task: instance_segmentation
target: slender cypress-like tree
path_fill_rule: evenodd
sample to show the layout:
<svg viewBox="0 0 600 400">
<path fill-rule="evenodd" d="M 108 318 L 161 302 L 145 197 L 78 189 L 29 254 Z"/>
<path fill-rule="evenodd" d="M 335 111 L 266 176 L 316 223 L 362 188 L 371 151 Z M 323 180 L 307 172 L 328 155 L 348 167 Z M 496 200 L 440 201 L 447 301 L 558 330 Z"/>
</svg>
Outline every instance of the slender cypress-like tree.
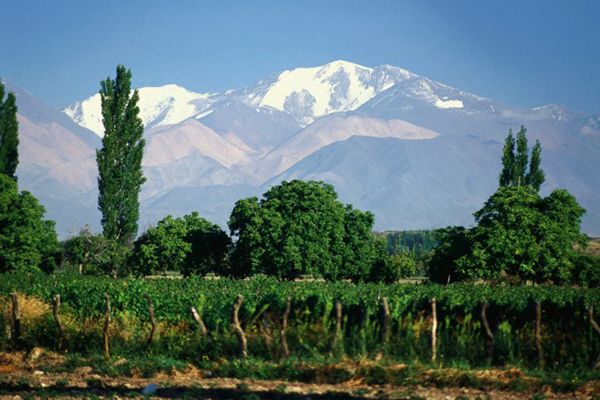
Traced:
<svg viewBox="0 0 600 400">
<path fill-rule="evenodd" d="M 0 80 L 0 173 L 8 176 L 16 181 L 16 171 L 18 163 L 18 145 L 19 143 L 16 98 L 14 94 L 9 92 L 4 100 L 5 89 Z"/>
<path fill-rule="evenodd" d="M 515 157 L 514 153 L 515 147 L 515 140 L 511 129 L 505 141 L 502 158 L 502 163 L 503 167 L 500 176 L 500 186 L 509 186 L 513 184 L 514 169 Z"/>
<path fill-rule="evenodd" d="M 103 121 L 105 132 L 102 141 L 103 146 L 97 153 L 99 197 L 99 208 L 102 214 L 102 223 L 104 236 L 125 245 L 131 244 L 137 232 L 139 215 L 139 194 L 141 187 L 145 180 L 141 167 L 144 145 L 142 120 L 138 117 L 139 109 L 137 105 L 139 97 L 136 89 L 131 96 L 131 71 L 120 65 L 116 69 L 116 80 L 108 78 L 101 82 L 101 104 Z"/>
<path fill-rule="evenodd" d="M 538 140 L 536 140 L 531 156 L 528 173 L 526 177 L 526 184 L 532 187 L 538 191 L 545 180 L 545 175 L 540 165 L 541 163 L 541 146 Z"/>
<path fill-rule="evenodd" d="M 522 126 L 517 134 L 516 143 L 516 150 L 514 170 L 514 184 L 518 186 L 526 185 L 525 177 L 528 163 L 528 147 L 525 127 Z"/>
<path fill-rule="evenodd" d="M 502 168 L 499 181 L 500 186 L 529 186 L 538 191 L 545 180 L 545 175 L 541 167 L 541 145 L 537 140 L 531 154 L 531 158 L 529 161 L 528 152 L 529 154 L 525 127 L 521 126 L 516 139 L 514 138 L 512 130 L 510 129 L 504 145 L 502 159 Z"/>
</svg>

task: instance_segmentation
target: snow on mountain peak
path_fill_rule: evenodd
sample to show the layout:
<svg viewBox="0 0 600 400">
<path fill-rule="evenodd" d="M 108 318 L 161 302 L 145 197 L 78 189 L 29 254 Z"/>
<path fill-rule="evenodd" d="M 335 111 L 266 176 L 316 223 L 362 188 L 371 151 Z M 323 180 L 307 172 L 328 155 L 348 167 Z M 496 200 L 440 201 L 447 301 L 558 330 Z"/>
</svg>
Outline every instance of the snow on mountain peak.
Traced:
<svg viewBox="0 0 600 400">
<path fill-rule="evenodd" d="M 196 93 L 174 84 L 168 84 L 157 87 L 145 87 L 138 89 L 140 99 L 138 103 L 140 110 L 140 117 L 146 127 L 175 124 L 194 116 L 208 108 L 212 102 L 210 94 Z M 63 110 L 65 113 L 78 124 L 91 130 L 102 138 L 104 131 L 101 112 L 100 94 L 96 94 Z"/>
<path fill-rule="evenodd" d="M 371 99 L 378 94 L 394 85 L 397 80 L 407 79 L 411 74 L 399 68 L 392 75 L 382 68 L 372 68 L 341 60 L 337 60 L 321 66 L 287 70 L 278 75 L 276 79 L 268 84 L 264 82 L 256 89 L 248 93 L 249 101 L 258 106 L 269 106 L 292 115 L 303 125 L 311 123 L 315 118 L 337 112 L 354 110 Z"/>
<path fill-rule="evenodd" d="M 464 108 L 462 92 L 395 66 L 383 65 L 373 68 L 342 60 L 336 60 L 321 66 L 296 68 L 284 71 L 272 78 L 263 80 L 254 86 L 244 90 L 230 90 L 220 94 L 206 94 L 196 93 L 179 86 L 172 84 L 156 87 L 146 87 L 139 89 L 140 97 L 140 115 L 146 128 L 157 126 L 176 124 L 193 117 L 199 120 L 210 115 L 217 108 L 233 100 L 259 110 L 270 110 L 289 114 L 301 126 L 307 126 L 320 117 L 338 112 L 346 112 L 355 110 L 387 90 L 402 85 L 406 87 L 405 96 L 423 100 L 435 107 L 445 109 L 453 109 Z M 100 109 L 100 96 L 98 94 L 65 109 L 64 112 L 76 122 L 102 136 L 104 131 Z"/>
</svg>

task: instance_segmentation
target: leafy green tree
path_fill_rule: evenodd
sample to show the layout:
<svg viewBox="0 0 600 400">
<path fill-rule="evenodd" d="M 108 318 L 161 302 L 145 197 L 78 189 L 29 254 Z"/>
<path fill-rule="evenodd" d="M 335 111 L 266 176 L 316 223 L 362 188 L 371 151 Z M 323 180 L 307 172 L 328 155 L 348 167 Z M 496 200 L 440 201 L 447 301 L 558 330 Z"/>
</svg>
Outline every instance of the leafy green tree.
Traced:
<svg viewBox="0 0 600 400">
<path fill-rule="evenodd" d="M 397 254 L 389 255 L 385 249 L 386 245 L 384 238 L 376 238 L 374 243 L 375 255 L 372 265 L 368 271 L 368 275 L 365 281 L 372 282 L 376 282 L 393 283 L 402 278 L 415 277 L 418 272 L 418 266 L 415 258 L 409 252 L 402 252 Z"/>
<path fill-rule="evenodd" d="M 330 280 L 338 280 L 342 278 L 349 279 L 353 281 L 360 281 L 371 279 L 370 272 L 374 264 L 380 260 L 388 258 L 387 251 L 387 244 L 384 238 L 377 239 L 373 236 L 372 231 L 374 220 L 374 215 L 367 211 L 363 211 L 355 209 L 350 205 L 346 205 L 343 225 L 344 233 L 340 268 L 335 270 L 335 274 L 324 273 L 324 278 Z"/>
<path fill-rule="evenodd" d="M 461 227 L 449 227 L 440 229 L 435 232 L 439 244 L 434 250 L 432 256 L 427 265 L 427 275 L 430 281 L 443 284 L 464 280 L 466 278 L 465 274 L 457 269 L 457 264 L 459 260 L 463 260 L 466 256 L 472 243 L 470 235 L 472 230 Z"/>
<path fill-rule="evenodd" d="M 109 78 L 102 82 L 100 91 L 103 122 L 105 131 L 102 141 L 102 148 L 97 151 L 97 161 L 99 173 L 98 183 L 99 189 L 99 208 L 102 214 L 103 235 L 124 245 L 131 244 L 137 232 L 139 215 L 139 194 L 141 187 L 145 180 L 141 165 L 144 145 L 142 120 L 138 117 L 139 109 L 137 105 L 140 98 L 136 89 L 131 95 L 131 72 L 120 64 L 117 68 L 115 81 Z"/>
<path fill-rule="evenodd" d="M 231 256 L 233 276 L 244 276 L 259 273 L 275 276 L 281 279 L 294 279 L 304 275 L 319 276 L 329 280 L 347 279 L 358 280 L 367 279 L 371 268 L 376 259 L 371 232 L 373 221 L 372 214 L 353 209 L 337 200 L 337 194 L 331 185 L 321 182 L 293 180 L 271 188 L 259 202 L 257 198 L 244 199 L 237 202 L 231 215 L 229 225 L 232 236 L 236 239 L 234 249 Z"/>
<path fill-rule="evenodd" d="M 199 216 L 196 211 L 191 214 L 180 218 L 169 216 L 158 222 L 157 226 L 149 229 L 136 240 L 129 263 L 133 273 L 137 275 L 147 275 L 163 273 L 167 271 L 180 272 L 186 276 L 194 274 L 203 275 L 210 272 L 221 274 L 226 273 L 226 268 L 225 264 L 230 242 L 229 238 L 218 226 Z"/>
<path fill-rule="evenodd" d="M 123 271 L 126 254 L 120 245 L 100 234 L 94 234 L 89 227 L 85 227 L 76 235 L 66 240 L 62 244 L 62 257 L 63 265 L 69 269 L 75 269 L 79 274 L 90 275 L 109 275 L 114 276 L 119 274 Z"/>
<path fill-rule="evenodd" d="M 263 226 L 263 219 L 262 210 L 258 200 L 255 196 L 237 201 L 232 211 L 228 224 L 232 237 L 236 238 L 234 249 L 231 255 L 231 266 L 230 275 L 237 278 L 245 277 L 263 272 L 261 261 L 264 254 L 265 245 L 261 231 Z"/>
<path fill-rule="evenodd" d="M 581 219 L 585 211 L 566 190 L 556 190 L 547 197 L 542 199 L 531 187 L 515 186 L 499 189 L 475 215 L 478 225 L 472 231 L 468 253 L 456 261 L 456 269 L 459 275 L 471 278 L 500 279 L 507 277 L 517 281 L 523 281 L 564 283 L 570 281 L 574 275 L 575 244 L 585 243 L 585 237 L 580 232 Z"/>
<path fill-rule="evenodd" d="M 18 163 L 18 147 L 19 143 L 16 98 L 14 94 L 9 92 L 4 100 L 5 88 L 0 80 L 0 173 L 8 176 L 16 181 L 16 171 Z"/>
<path fill-rule="evenodd" d="M 15 181 L 6 175 L 0 174 L 0 272 L 23 269 L 28 270 L 42 270 L 49 273 L 55 268 L 59 255 L 59 247 L 53 221 L 44 220 L 45 208 L 38 203 L 37 199 L 28 192 L 19 192 Z"/>
<path fill-rule="evenodd" d="M 575 272 L 572 281 L 575 284 L 587 287 L 600 287 L 600 257 L 582 253 L 578 253 L 573 259 Z"/>
<path fill-rule="evenodd" d="M 187 255 L 181 272 L 184 276 L 197 275 L 205 275 L 209 273 L 213 273 L 223 276 L 232 276 L 228 261 L 228 255 L 231 244 L 231 240 L 227 234 L 217 225 L 204 220 L 202 225 L 190 230 L 188 238 L 191 244 L 191 250 Z"/>
<path fill-rule="evenodd" d="M 515 152 L 515 140 L 510 130 L 504 145 L 502 159 L 503 168 L 500 174 L 500 188 L 487 200 L 482 209 L 474 214 L 478 226 L 472 229 L 450 228 L 439 231 L 440 245 L 436 248 L 428 266 L 428 279 L 440 283 L 470 279 L 503 280 L 513 282 L 526 281 L 564 283 L 572 281 L 583 275 L 577 271 L 578 265 L 590 265 L 589 261 L 577 263 L 575 247 L 585 245 L 585 236 L 580 233 L 581 218 L 585 212 L 573 196 L 563 189 L 555 190 L 547 198 L 541 198 L 538 192 L 545 178 L 541 167 L 541 145 L 537 140 L 528 165 L 528 150 L 526 130 L 523 125 L 517 135 Z"/>
</svg>

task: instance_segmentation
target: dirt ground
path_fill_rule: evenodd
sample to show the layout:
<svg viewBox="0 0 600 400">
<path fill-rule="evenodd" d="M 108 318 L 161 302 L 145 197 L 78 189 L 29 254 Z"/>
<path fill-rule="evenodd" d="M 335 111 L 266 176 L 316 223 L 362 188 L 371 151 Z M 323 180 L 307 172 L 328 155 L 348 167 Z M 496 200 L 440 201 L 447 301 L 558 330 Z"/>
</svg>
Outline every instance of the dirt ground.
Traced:
<svg viewBox="0 0 600 400">
<path fill-rule="evenodd" d="M 148 378 L 140 377 L 133 373 L 132 377 L 122 378 L 103 376 L 96 374 L 92 366 L 79 367 L 69 372 L 44 372 L 48 366 L 55 366 L 65 361 L 63 356 L 41 352 L 37 354 L 0 353 L 0 399 L 51 398 L 179 398 L 252 400 L 253 399 L 381 399 L 413 400 L 428 399 L 438 400 L 537 399 L 597 399 L 600 392 L 600 382 L 590 382 L 573 393 L 554 393 L 547 387 L 538 392 L 523 392 L 453 387 L 436 388 L 417 385 L 411 386 L 367 385 L 359 380 L 346 382 L 342 384 L 311 384 L 271 380 L 267 381 L 246 379 L 208 378 L 198 369 L 190 367 L 183 371 L 174 370 L 168 373 L 160 373 Z M 495 371 L 480 371 L 480 374 L 497 375 Z"/>
</svg>

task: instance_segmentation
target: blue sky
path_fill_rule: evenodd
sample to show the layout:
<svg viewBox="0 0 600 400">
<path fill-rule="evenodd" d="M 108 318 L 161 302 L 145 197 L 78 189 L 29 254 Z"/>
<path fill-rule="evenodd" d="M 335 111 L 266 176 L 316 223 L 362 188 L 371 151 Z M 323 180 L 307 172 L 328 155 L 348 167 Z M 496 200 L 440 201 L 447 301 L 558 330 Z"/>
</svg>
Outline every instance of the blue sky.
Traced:
<svg viewBox="0 0 600 400">
<path fill-rule="evenodd" d="M 100 80 L 114 73 L 116 63 L 122 63 L 132 69 L 135 87 L 175 83 L 196 91 L 219 91 L 251 85 L 261 79 L 293 67 L 320 65 L 338 58 L 366 65 L 393 64 L 470 92 L 509 104 L 528 107 L 551 103 L 563 104 L 574 110 L 590 113 L 600 113 L 600 1 L 373 1 L 221 1 L 211 2 L 179 0 L 175 1 L 3 0 L 0 5 L 0 76 L 10 80 L 51 104 L 62 106 L 97 92 Z"/>
</svg>

